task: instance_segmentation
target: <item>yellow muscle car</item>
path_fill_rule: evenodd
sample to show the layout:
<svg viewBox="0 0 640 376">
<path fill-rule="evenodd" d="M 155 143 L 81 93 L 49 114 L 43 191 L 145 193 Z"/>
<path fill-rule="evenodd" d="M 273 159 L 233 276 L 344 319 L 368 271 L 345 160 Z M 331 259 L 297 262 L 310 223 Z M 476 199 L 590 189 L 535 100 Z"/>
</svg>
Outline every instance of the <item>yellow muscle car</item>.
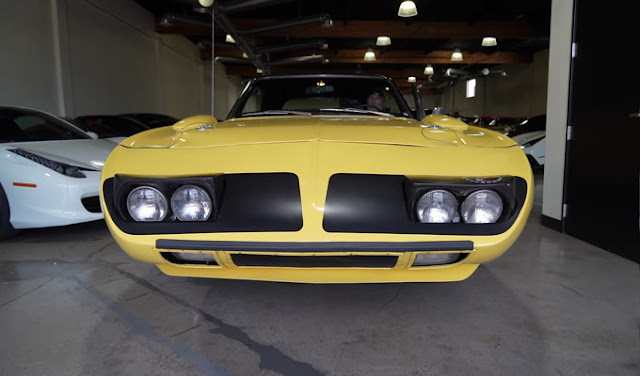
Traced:
<svg viewBox="0 0 640 376">
<path fill-rule="evenodd" d="M 188 117 L 171 126 L 145 131 L 123 141 L 109 156 L 102 173 L 101 196 L 106 222 L 116 241 L 127 254 L 140 261 L 155 264 L 167 275 L 316 283 L 350 283 L 428 281 L 460 281 L 470 276 L 480 264 L 497 258 L 513 244 L 525 226 L 533 201 L 532 169 L 520 147 L 508 137 L 486 129 L 472 127 L 449 116 L 432 114 L 418 120 L 392 81 L 382 76 L 342 75 L 264 76 L 250 82 L 224 122 L 207 115 Z"/>
</svg>

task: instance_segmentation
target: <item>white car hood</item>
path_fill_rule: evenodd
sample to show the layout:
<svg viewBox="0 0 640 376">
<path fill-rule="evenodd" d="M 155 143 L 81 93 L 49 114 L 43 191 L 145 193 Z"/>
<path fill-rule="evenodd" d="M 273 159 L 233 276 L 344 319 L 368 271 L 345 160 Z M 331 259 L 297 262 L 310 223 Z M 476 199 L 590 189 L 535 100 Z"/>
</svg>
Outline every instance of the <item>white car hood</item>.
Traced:
<svg viewBox="0 0 640 376">
<path fill-rule="evenodd" d="M 513 137 L 512 138 L 514 141 L 521 145 L 534 140 L 539 139 L 545 136 L 546 132 L 547 131 L 541 130 L 543 131 L 537 131 L 520 134 Z"/>
<path fill-rule="evenodd" d="M 102 170 L 107 157 L 116 146 L 114 142 L 98 139 L 77 139 L 73 140 L 42 141 L 28 142 L 3 143 L 1 147 L 7 149 L 21 149 L 46 158 L 56 161 L 79 167 L 95 170 Z"/>
</svg>

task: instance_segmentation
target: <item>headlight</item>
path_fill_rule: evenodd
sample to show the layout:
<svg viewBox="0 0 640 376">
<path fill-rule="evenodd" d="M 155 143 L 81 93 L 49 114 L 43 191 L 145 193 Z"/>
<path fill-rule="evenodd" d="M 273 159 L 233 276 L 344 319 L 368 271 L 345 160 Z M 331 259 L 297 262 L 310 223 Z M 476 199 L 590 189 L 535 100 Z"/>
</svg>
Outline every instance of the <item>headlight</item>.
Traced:
<svg viewBox="0 0 640 376">
<path fill-rule="evenodd" d="M 448 223 L 452 221 L 456 214 L 457 206 L 457 200 L 453 194 L 444 190 L 433 190 L 424 194 L 419 200 L 416 206 L 416 213 L 421 223 Z"/>
<path fill-rule="evenodd" d="M 177 189 L 174 193 L 171 199 L 171 207 L 173 212 L 180 221 L 206 221 L 209 217 L 211 213 L 212 203 L 210 197 L 204 189 L 194 185 L 186 185 Z"/>
<path fill-rule="evenodd" d="M 488 190 L 480 190 L 469 195 L 464 201 L 461 206 L 461 214 L 464 221 L 468 223 L 477 223 L 481 224 L 486 223 L 495 223 L 501 216 L 503 209 L 503 203 L 501 197 L 495 192 Z"/>
<path fill-rule="evenodd" d="M 140 222 L 158 222 L 163 220 L 167 213 L 168 208 L 167 201 L 163 194 L 155 188 L 147 186 L 142 186 L 134 189 L 130 192 L 127 198 L 127 208 L 129 213 L 134 220 Z"/>
<path fill-rule="evenodd" d="M 78 178 L 84 178 L 87 176 L 81 172 L 78 167 L 66 164 L 61 162 L 57 162 L 49 159 L 21 149 L 9 149 L 9 151 L 21 156 L 34 162 L 38 163 L 59 173 L 68 176 Z"/>
</svg>

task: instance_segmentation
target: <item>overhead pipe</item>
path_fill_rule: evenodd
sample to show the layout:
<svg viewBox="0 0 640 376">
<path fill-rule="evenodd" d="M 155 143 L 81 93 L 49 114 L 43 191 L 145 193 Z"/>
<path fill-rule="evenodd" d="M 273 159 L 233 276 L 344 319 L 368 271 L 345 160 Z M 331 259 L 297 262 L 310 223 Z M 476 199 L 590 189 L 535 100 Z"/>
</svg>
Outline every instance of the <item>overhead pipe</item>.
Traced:
<svg viewBox="0 0 640 376">
<path fill-rule="evenodd" d="M 255 66 L 257 70 L 261 71 L 264 76 L 270 74 L 270 69 L 254 51 L 244 38 L 238 31 L 229 19 L 224 13 L 220 5 L 216 1 L 208 8 L 211 16 L 226 33 L 230 34 L 235 41 L 237 46 L 247 55 L 247 59 Z"/>
<path fill-rule="evenodd" d="M 317 55 L 313 55 L 303 56 L 298 57 L 286 58 L 274 61 L 269 62 L 270 65 L 285 65 L 303 63 L 312 63 L 317 62 L 324 63 L 326 58 L 322 55 Z"/>
<path fill-rule="evenodd" d="M 322 40 L 307 42 L 290 43 L 277 45 L 258 47 L 256 48 L 256 52 L 261 53 L 270 53 L 286 51 L 299 49 L 314 48 L 327 49 L 328 45 L 326 41 Z"/>
<path fill-rule="evenodd" d="M 251 9 L 252 10 L 261 7 L 283 3 L 293 2 L 295 0 L 237 0 L 235 1 L 230 1 L 219 5 L 220 10 L 226 14 L 229 14 L 242 11 Z"/>
<path fill-rule="evenodd" d="M 210 22 L 203 21 L 188 17 L 179 16 L 172 14 L 165 14 L 161 19 L 161 24 L 164 26 L 171 26 L 167 25 L 167 21 L 170 24 L 175 24 L 175 22 L 179 22 L 186 23 L 193 25 L 205 27 L 209 28 L 212 26 Z"/>
<path fill-rule="evenodd" d="M 244 58 L 231 57 L 220 56 L 216 57 L 215 57 L 214 61 L 217 62 L 223 63 L 238 64 L 249 64 L 253 63 L 248 59 Z"/>
<path fill-rule="evenodd" d="M 252 34 L 268 31 L 299 26 L 315 23 L 322 23 L 324 27 L 331 27 L 333 23 L 329 15 L 330 14 L 321 14 L 323 15 L 310 16 L 279 22 L 272 24 L 259 26 L 252 28 L 247 29 L 239 30 L 239 33 L 243 35 Z M 216 6 L 214 2 L 214 7 Z"/>
</svg>

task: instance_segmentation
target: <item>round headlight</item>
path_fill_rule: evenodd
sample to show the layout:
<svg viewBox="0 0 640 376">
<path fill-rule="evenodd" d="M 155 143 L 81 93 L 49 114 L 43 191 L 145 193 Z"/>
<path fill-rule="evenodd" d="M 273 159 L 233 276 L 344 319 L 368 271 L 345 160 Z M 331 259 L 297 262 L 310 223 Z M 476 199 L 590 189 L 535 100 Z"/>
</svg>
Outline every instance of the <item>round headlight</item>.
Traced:
<svg viewBox="0 0 640 376">
<path fill-rule="evenodd" d="M 461 206 L 461 214 L 464 221 L 468 223 L 495 223 L 501 216 L 503 209 L 503 203 L 501 197 L 496 192 L 488 190 L 480 190 L 469 195 L 464 201 Z"/>
<path fill-rule="evenodd" d="M 171 205 L 173 212 L 180 221 L 206 221 L 210 216 L 212 209 L 212 203 L 210 197 L 204 189 L 194 185 L 186 185 L 177 189 L 174 193 L 171 199 Z"/>
<path fill-rule="evenodd" d="M 127 198 L 127 208 L 130 215 L 135 221 L 144 222 L 158 222 L 163 220 L 167 214 L 168 208 L 167 200 L 162 193 L 153 187 L 146 186 L 142 186 L 134 189 L 130 192 Z"/>
<path fill-rule="evenodd" d="M 421 223 L 448 223 L 452 221 L 456 214 L 457 208 L 457 200 L 453 194 L 444 190 L 433 190 L 424 194 L 419 200 L 416 206 L 416 213 Z"/>
</svg>

